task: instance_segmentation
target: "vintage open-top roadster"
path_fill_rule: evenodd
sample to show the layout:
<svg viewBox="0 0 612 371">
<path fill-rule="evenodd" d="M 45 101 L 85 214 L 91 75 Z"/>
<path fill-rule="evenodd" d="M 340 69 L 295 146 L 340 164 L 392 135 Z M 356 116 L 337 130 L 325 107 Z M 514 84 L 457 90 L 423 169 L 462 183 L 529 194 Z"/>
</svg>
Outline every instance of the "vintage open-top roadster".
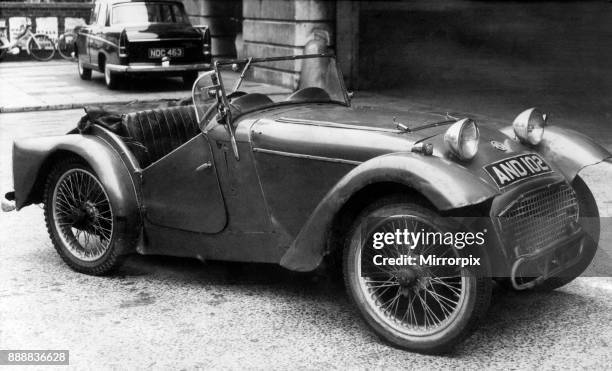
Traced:
<svg viewBox="0 0 612 371">
<path fill-rule="evenodd" d="M 61 258 L 76 271 L 96 275 L 110 273 L 127 253 L 175 255 L 202 259 L 276 263 L 294 271 L 312 271 L 323 266 L 342 269 L 349 294 L 367 324 L 385 341 L 405 349 L 433 353 L 447 351 L 472 330 L 488 308 L 494 278 L 511 289 L 554 289 L 567 283 L 585 271 L 595 254 L 599 238 L 599 218 L 593 196 L 578 171 L 610 157 L 607 151 L 580 133 L 546 125 L 546 116 L 536 108 L 519 114 L 512 125 L 500 131 L 468 118 L 430 112 L 411 112 L 402 118 L 374 108 L 353 108 L 333 56 L 323 54 L 215 62 L 214 70 L 202 74 L 193 86 L 193 104 L 126 112 L 91 112 L 67 135 L 18 140 L 13 149 L 14 190 L 5 197 L 19 209 L 34 203 L 43 203 L 49 235 Z M 291 90 L 252 83 L 279 66 L 290 66 L 302 71 L 298 81 L 283 81 Z M 461 240 L 405 244 L 394 237 L 418 234 L 464 236 Z M 439 264 L 430 259 L 421 264 L 404 264 L 408 259 L 425 255 L 448 259 Z M 375 246 L 383 235 L 385 247 Z"/>
</svg>

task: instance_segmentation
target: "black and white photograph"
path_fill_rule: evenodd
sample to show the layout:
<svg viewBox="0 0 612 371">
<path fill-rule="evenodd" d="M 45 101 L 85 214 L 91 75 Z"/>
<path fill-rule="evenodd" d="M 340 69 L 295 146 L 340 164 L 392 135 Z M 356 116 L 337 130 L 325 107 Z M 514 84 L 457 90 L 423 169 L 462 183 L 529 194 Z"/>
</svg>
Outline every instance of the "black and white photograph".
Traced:
<svg viewBox="0 0 612 371">
<path fill-rule="evenodd" d="M 604 370 L 612 366 L 612 1 L 599 0 L 0 0 L 0 370 L 376 370 L 429 369 Z"/>
</svg>

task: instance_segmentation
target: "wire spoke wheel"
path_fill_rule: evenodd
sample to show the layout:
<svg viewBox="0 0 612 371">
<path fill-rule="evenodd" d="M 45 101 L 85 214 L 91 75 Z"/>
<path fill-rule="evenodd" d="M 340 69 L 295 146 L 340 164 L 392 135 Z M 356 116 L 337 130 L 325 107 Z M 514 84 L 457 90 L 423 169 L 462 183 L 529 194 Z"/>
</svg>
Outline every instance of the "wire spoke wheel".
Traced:
<svg viewBox="0 0 612 371">
<path fill-rule="evenodd" d="M 401 333 L 414 336 L 428 335 L 437 332 L 453 321 L 466 296 L 466 282 L 459 269 L 441 266 L 429 267 L 420 265 L 406 266 L 375 265 L 373 259 L 375 255 L 380 255 L 384 258 L 399 258 L 403 256 L 413 256 L 417 262 L 420 256 L 433 255 L 440 257 L 458 257 L 457 251 L 442 244 L 420 245 L 413 249 L 407 244 L 394 244 L 378 250 L 371 248 L 374 233 L 393 233 L 397 230 L 426 233 L 440 231 L 422 218 L 412 215 L 395 215 L 379 221 L 364 237 L 358 252 L 355 256 L 360 289 L 378 317 L 388 325 Z"/>
<path fill-rule="evenodd" d="M 108 195 L 96 177 L 85 169 L 74 168 L 66 172 L 59 178 L 54 187 L 52 199 L 52 210 L 53 220 L 60 239 L 70 254 L 82 261 L 91 262 L 99 259 L 107 252 L 110 247 L 114 229 L 113 214 Z"/>
<path fill-rule="evenodd" d="M 366 207 L 354 220 L 345 240 L 343 259 L 344 277 L 348 293 L 366 323 L 384 340 L 396 346 L 413 351 L 437 354 L 446 352 L 471 333 L 478 321 L 486 312 L 490 301 L 492 285 L 486 252 L 475 249 L 469 252 L 481 256 L 485 264 L 481 267 L 440 264 L 437 259 L 466 257 L 466 252 L 444 242 L 441 236 L 459 227 L 451 220 L 445 220 L 433 209 L 411 201 L 402 195 L 394 195 L 376 201 Z"/>
<path fill-rule="evenodd" d="M 5 43 L 0 37 L 0 60 L 2 60 L 6 55 L 8 51 L 7 45 L 5 45 Z"/>
<path fill-rule="evenodd" d="M 41 34 L 36 34 L 28 41 L 28 49 L 33 58 L 42 61 L 47 61 L 52 59 L 55 53 L 55 45 L 53 41 L 49 36 Z"/>
</svg>

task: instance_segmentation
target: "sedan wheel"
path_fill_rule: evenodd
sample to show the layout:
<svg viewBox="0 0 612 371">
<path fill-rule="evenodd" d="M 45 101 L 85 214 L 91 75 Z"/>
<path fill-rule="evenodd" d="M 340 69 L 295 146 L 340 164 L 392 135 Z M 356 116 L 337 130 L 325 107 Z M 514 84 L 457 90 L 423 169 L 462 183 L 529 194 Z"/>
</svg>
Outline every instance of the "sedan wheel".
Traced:
<svg viewBox="0 0 612 371">
<path fill-rule="evenodd" d="M 91 80 L 92 74 L 92 70 L 88 68 L 85 67 L 80 59 L 77 60 L 77 65 L 79 77 L 83 80 Z"/>
<path fill-rule="evenodd" d="M 118 266 L 125 243 L 121 236 L 109 197 L 105 189 L 91 168 L 77 159 L 68 159 L 58 164 L 53 170 L 48 179 L 45 190 L 45 217 L 48 231 L 55 247 L 62 259 L 72 268 L 77 271 L 89 274 L 100 275 L 107 273 Z"/>
<path fill-rule="evenodd" d="M 447 351 L 469 334 L 488 308 L 492 286 L 487 261 L 480 267 L 467 267 L 423 265 L 379 265 L 384 258 L 395 258 L 403 256 L 412 256 L 419 262 L 419 256 L 460 257 L 464 255 L 463 251 L 443 245 L 419 245 L 413 250 L 407 245 L 387 245 L 380 249 L 374 249 L 372 243 L 374 234 L 407 230 L 413 232 L 446 232 L 448 227 L 439 224 L 440 216 L 432 210 L 411 202 L 396 198 L 389 198 L 371 205 L 358 217 L 346 241 L 343 264 L 345 280 L 348 292 L 368 325 L 384 340 L 392 344 L 409 350 L 426 353 L 442 353 Z M 474 256 L 475 251 L 469 251 Z"/>
</svg>

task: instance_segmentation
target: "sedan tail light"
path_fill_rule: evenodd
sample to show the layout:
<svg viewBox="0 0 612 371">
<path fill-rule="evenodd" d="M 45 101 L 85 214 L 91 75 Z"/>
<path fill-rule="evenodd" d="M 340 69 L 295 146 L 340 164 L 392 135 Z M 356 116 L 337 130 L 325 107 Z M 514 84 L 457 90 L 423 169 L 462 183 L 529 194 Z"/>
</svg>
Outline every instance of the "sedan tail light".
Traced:
<svg viewBox="0 0 612 371">
<path fill-rule="evenodd" d="M 128 56 L 127 47 L 127 35 L 125 31 L 125 30 L 121 32 L 119 39 L 119 56 L 120 58 L 124 58 Z"/>
<path fill-rule="evenodd" d="M 210 29 L 207 27 L 200 27 L 202 28 L 198 28 L 198 29 L 201 33 L 203 37 L 203 41 L 202 48 L 203 55 L 210 56 L 211 54 L 211 40 Z"/>
</svg>

